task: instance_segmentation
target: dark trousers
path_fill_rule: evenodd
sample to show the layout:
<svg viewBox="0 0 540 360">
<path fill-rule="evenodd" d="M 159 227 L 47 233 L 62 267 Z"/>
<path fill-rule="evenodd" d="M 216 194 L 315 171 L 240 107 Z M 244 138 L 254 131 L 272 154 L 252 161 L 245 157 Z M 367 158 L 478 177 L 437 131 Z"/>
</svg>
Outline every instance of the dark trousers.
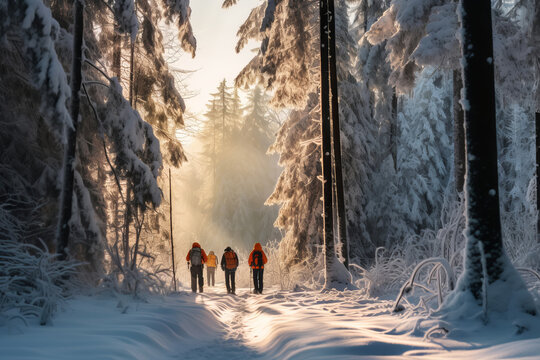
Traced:
<svg viewBox="0 0 540 360">
<path fill-rule="evenodd" d="M 197 280 L 198 282 L 199 288 L 199 292 L 203 292 L 204 279 L 203 276 L 203 265 L 194 265 L 196 266 L 191 266 L 190 270 L 191 272 L 191 287 L 193 292 L 197 292 Z"/>
<path fill-rule="evenodd" d="M 259 293 L 261 294 L 263 290 L 263 275 L 264 269 L 253 269 L 253 278 L 255 293 Z"/>
<path fill-rule="evenodd" d="M 225 279 L 227 291 L 229 293 L 234 293 L 235 291 L 235 274 L 236 270 L 233 270 L 225 269 Z"/>
<path fill-rule="evenodd" d="M 215 272 L 216 268 L 214 267 L 207 266 L 207 276 L 208 286 L 215 286 Z"/>
</svg>

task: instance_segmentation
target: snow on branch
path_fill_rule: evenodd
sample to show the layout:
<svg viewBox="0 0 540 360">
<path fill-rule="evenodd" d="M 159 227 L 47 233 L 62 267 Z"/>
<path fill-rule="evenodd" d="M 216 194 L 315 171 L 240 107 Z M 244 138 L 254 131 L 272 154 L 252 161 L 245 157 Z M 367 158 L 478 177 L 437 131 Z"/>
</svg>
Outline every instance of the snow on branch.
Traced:
<svg viewBox="0 0 540 360">
<path fill-rule="evenodd" d="M 72 121 L 67 106 L 67 102 L 70 97 L 70 89 L 65 72 L 58 58 L 55 48 L 55 41 L 59 33 L 59 24 L 53 19 L 50 9 L 45 6 L 41 0 L 0 0 L 0 38 L 5 38 L 8 31 L 13 30 L 22 37 L 25 56 L 29 59 L 32 70 L 32 82 L 35 87 L 40 90 L 42 98 L 42 111 L 47 124 L 54 135 L 65 144 L 67 140 L 65 130 L 67 126 L 72 126 Z"/>
<path fill-rule="evenodd" d="M 373 25 L 365 35 L 367 39 L 371 44 L 375 45 L 386 41 L 386 48 L 389 52 L 388 57 L 392 70 L 390 80 L 399 90 L 404 92 L 409 90 L 414 86 L 415 78 L 415 72 L 419 69 L 417 59 L 422 58 L 422 63 L 440 67 L 441 63 L 430 63 L 444 60 L 446 55 L 451 54 L 455 55 L 455 48 L 458 42 L 453 39 L 457 31 L 456 13 L 451 11 L 456 5 L 445 5 L 445 0 L 393 0 L 391 5 Z M 419 45 L 426 35 L 429 35 L 423 44 Z M 455 60 L 453 65 L 457 65 Z"/>
<path fill-rule="evenodd" d="M 129 33 L 132 40 L 134 42 L 139 28 L 139 22 L 136 13 L 135 9 L 134 0 L 116 0 L 114 4 L 114 16 L 120 33 Z"/>
<path fill-rule="evenodd" d="M 236 5 L 237 1 L 238 0 L 224 0 L 222 6 L 222 8 L 228 8 L 234 5 Z"/>
<path fill-rule="evenodd" d="M 172 22 L 176 16 L 177 20 L 178 36 L 183 50 L 189 53 L 195 58 L 196 44 L 196 39 L 195 39 L 190 21 L 191 9 L 189 5 L 189 0 L 162 0 L 165 8 L 165 14 L 167 22 Z"/>
<path fill-rule="evenodd" d="M 134 186 L 134 191 L 138 205 L 144 209 L 148 203 L 157 208 L 161 203 L 161 191 L 156 180 L 162 168 L 162 159 L 159 142 L 153 131 L 152 127 L 142 119 L 137 111 L 132 108 L 122 94 L 122 89 L 116 78 L 112 78 L 109 85 L 107 101 L 100 115 L 107 135 L 111 141 L 115 156 L 115 164 L 118 170 L 132 179 Z"/>
</svg>

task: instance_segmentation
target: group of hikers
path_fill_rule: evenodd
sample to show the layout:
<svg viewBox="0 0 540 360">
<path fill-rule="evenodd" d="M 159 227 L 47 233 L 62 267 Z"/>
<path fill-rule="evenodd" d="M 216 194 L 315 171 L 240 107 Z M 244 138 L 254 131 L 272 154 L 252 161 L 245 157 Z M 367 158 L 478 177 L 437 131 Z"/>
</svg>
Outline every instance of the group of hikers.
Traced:
<svg viewBox="0 0 540 360">
<path fill-rule="evenodd" d="M 193 292 L 197 292 L 197 283 L 200 294 L 202 293 L 204 285 L 203 270 L 205 264 L 207 268 L 207 274 L 208 286 L 215 286 L 215 272 L 218 264 L 221 264 L 221 268 L 225 273 L 225 281 L 228 294 L 235 294 L 235 274 L 239 264 L 238 256 L 230 247 L 226 247 L 219 263 L 213 250 L 207 255 L 198 242 L 194 242 L 186 257 L 191 274 L 191 287 Z M 254 294 L 262 294 L 263 288 L 263 278 L 264 266 L 267 262 L 267 258 L 260 243 L 255 243 L 254 247 L 249 256 L 248 263 L 253 272 Z"/>
</svg>

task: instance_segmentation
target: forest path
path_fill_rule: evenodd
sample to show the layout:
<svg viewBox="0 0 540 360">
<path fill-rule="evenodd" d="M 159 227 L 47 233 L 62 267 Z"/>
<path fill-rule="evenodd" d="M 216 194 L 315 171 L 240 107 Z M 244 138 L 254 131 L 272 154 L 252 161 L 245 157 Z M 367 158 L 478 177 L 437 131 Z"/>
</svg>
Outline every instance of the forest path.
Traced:
<svg viewBox="0 0 540 360">
<path fill-rule="evenodd" d="M 427 350 L 441 347 L 414 336 L 391 334 L 387 333 L 398 321 L 397 317 L 390 316 L 392 302 L 377 300 L 366 300 L 358 291 L 332 292 L 295 292 L 272 289 L 261 295 L 251 294 L 248 289 L 239 289 L 236 295 L 228 295 L 221 283 L 214 287 L 206 287 L 204 294 L 189 294 L 195 297 L 196 303 L 202 304 L 213 314 L 224 334 L 223 340 L 231 344 L 237 344 L 239 351 L 245 355 L 246 350 L 252 354 L 251 358 L 258 359 L 392 359 L 407 357 L 407 351 Z"/>
</svg>

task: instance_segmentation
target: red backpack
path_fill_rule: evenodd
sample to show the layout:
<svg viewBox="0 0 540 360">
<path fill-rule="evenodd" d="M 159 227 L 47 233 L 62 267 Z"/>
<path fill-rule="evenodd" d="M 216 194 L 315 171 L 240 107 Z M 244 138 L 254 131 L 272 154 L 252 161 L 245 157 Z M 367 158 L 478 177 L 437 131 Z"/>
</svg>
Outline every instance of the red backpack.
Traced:
<svg viewBox="0 0 540 360">
<path fill-rule="evenodd" d="M 227 251 L 224 253 L 225 259 L 225 265 L 226 269 L 230 269 L 228 270 L 234 269 L 238 267 L 238 260 L 236 254 L 233 252 L 235 251 Z"/>
</svg>

